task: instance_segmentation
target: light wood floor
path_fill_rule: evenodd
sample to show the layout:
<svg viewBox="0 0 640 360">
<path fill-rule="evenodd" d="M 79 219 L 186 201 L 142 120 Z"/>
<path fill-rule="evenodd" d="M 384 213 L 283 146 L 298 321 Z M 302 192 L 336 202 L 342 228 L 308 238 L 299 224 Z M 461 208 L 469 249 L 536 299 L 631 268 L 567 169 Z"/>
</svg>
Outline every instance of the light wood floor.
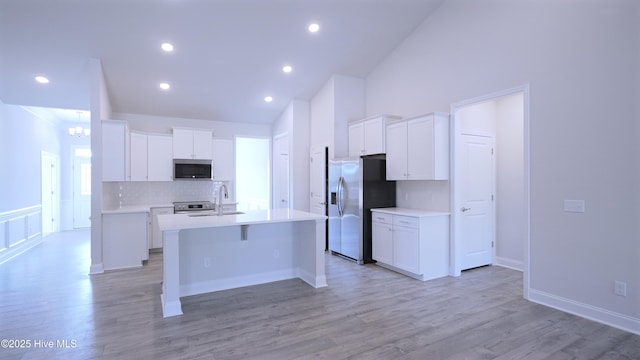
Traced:
<svg viewBox="0 0 640 360">
<path fill-rule="evenodd" d="M 0 266 L 0 338 L 30 341 L 30 349 L 0 349 L 0 359 L 365 359 L 640 359 L 640 337 L 523 300 L 521 273 L 500 267 L 486 267 L 464 272 L 461 277 L 420 282 L 373 265 L 360 266 L 327 254 L 326 260 L 329 288 L 314 289 L 298 279 L 183 298 L 183 316 L 163 319 L 160 304 L 162 254 L 153 254 L 145 268 L 89 276 L 89 231 L 54 234 L 32 250 Z M 39 341 L 54 341 L 54 349 L 34 348 Z M 55 348 L 59 340 L 67 340 L 70 348 Z"/>
</svg>

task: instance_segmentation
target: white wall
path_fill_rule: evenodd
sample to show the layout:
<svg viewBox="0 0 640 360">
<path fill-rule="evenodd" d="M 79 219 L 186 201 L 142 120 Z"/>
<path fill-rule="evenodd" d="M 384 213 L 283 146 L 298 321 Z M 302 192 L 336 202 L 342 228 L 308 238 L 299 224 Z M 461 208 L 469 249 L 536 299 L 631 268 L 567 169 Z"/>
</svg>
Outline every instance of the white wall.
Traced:
<svg viewBox="0 0 640 360">
<path fill-rule="evenodd" d="M 352 121 L 363 119 L 365 116 L 365 84 L 364 79 L 339 75 L 334 75 L 335 96 L 334 121 L 334 155 L 337 157 L 348 157 L 348 123 Z"/>
<path fill-rule="evenodd" d="M 446 2 L 367 77 L 367 113 L 391 113 L 405 115 L 447 110 L 453 103 L 528 83 L 530 87 L 530 162 L 531 180 L 530 297 L 538 301 L 640 332 L 640 253 L 638 220 L 640 216 L 639 205 L 629 194 L 637 194 L 639 181 L 638 162 L 639 79 L 638 74 L 640 15 L 637 2 L 630 0 L 539 1 L 535 0 L 503 1 L 450 0 Z M 563 212 L 563 199 L 585 199 L 587 211 L 583 214 Z M 625 281 L 628 285 L 626 298 L 613 294 L 613 280 Z"/>
<path fill-rule="evenodd" d="M 102 119 L 110 119 L 111 115 L 111 106 L 108 92 L 106 86 L 106 81 L 100 60 L 96 59 L 90 59 L 90 95 L 91 129 L 92 172 L 91 187 L 92 191 L 91 204 L 91 263 L 89 271 L 90 274 L 102 273 L 104 271 L 102 257 L 102 218 L 103 196 L 95 196 L 103 193 L 103 175 L 102 168 L 103 164 L 102 147 Z"/>
<path fill-rule="evenodd" d="M 334 155 L 333 136 L 334 138 L 334 127 L 333 123 L 335 108 L 334 103 L 335 99 L 334 82 L 334 77 L 331 77 L 315 96 L 310 100 L 310 140 L 312 147 L 318 147 L 329 146 L 329 157 L 333 159 Z"/>
<path fill-rule="evenodd" d="M 310 106 L 309 102 L 300 100 L 293 100 L 293 114 L 292 131 L 289 139 L 291 143 L 291 149 L 296 149 L 290 153 L 290 167 L 291 201 L 294 209 L 308 211 L 310 198 L 310 182 L 309 178 L 310 170 Z"/>
<path fill-rule="evenodd" d="M 279 135 L 288 134 L 289 172 L 289 184 L 290 189 L 289 200 L 291 209 L 307 211 L 309 207 L 309 161 L 310 139 L 310 103 L 302 100 L 293 100 L 285 109 L 276 121 L 272 124 L 272 132 L 274 137 Z M 274 189 L 278 184 L 273 184 Z"/>
<path fill-rule="evenodd" d="M 38 244 L 42 239 L 42 194 L 41 174 L 42 152 L 45 151 L 60 158 L 61 146 L 58 125 L 50 119 L 41 119 L 19 106 L 6 104 L 0 101 L 0 167 L 3 171 L 0 177 L 0 251 L 0 263 Z"/>
<path fill-rule="evenodd" d="M 0 102 L 0 163 L 4 175 L 0 177 L 0 212 L 9 211 L 41 204 L 41 152 L 45 151 L 60 157 L 61 149 L 60 131 L 55 122 L 48 119 L 42 119 L 16 105 L 11 105 Z"/>
<path fill-rule="evenodd" d="M 310 144 L 314 147 L 329 146 L 329 159 L 348 156 L 348 122 L 365 118 L 365 84 L 363 79 L 340 75 L 333 75 L 315 96 L 310 101 L 310 131 L 311 137 Z"/>
</svg>

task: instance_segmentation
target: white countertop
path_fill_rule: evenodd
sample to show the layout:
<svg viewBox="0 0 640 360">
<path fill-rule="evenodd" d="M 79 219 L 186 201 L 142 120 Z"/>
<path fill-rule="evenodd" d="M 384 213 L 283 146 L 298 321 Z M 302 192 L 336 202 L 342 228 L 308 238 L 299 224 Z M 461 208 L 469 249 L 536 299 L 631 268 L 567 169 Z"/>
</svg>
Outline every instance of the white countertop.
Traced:
<svg viewBox="0 0 640 360">
<path fill-rule="evenodd" d="M 123 206 L 115 208 L 108 208 L 102 210 L 102 214 L 120 214 L 131 213 L 150 212 L 150 208 L 172 208 L 175 206 L 172 204 L 155 204 L 151 205 L 131 205 Z"/>
<path fill-rule="evenodd" d="M 372 212 L 377 212 L 390 214 L 395 215 L 399 215 L 415 217 L 438 216 L 447 216 L 451 214 L 448 212 L 431 211 L 425 210 L 416 209 L 400 208 L 395 207 L 393 208 L 381 208 L 371 209 Z"/>
<path fill-rule="evenodd" d="M 325 216 L 297 210 L 281 209 L 272 209 L 268 210 L 256 210 L 246 211 L 242 214 L 227 215 L 219 216 L 215 215 L 203 216 L 190 216 L 187 214 L 170 214 L 158 216 L 158 222 L 160 230 L 176 230 L 217 227 L 258 224 L 284 222 L 289 222 L 315 220 L 325 220 Z"/>
</svg>

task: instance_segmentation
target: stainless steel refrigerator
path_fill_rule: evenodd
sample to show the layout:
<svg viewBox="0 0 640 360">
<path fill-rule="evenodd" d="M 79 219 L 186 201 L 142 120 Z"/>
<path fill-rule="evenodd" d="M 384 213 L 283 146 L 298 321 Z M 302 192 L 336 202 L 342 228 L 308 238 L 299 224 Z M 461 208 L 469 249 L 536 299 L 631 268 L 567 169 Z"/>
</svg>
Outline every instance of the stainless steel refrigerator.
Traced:
<svg viewBox="0 0 640 360">
<path fill-rule="evenodd" d="M 343 256 L 360 264 L 372 262 L 371 214 L 370 209 L 375 208 L 392 207 L 396 206 L 396 186 L 395 181 L 386 181 L 386 155 L 371 155 L 358 158 L 335 159 L 329 162 L 329 176 L 328 180 L 329 196 L 329 249 L 332 254 Z"/>
</svg>

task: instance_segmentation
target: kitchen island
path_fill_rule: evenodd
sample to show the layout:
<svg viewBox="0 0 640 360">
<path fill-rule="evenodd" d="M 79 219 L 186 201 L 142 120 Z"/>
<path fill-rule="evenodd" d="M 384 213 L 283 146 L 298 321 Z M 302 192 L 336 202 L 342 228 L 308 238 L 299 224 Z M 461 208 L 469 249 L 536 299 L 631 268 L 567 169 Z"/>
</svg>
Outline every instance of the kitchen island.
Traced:
<svg viewBox="0 0 640 360">
<path fill-rule="evenodd" d="M 316 288 L 327 286 L 324 268 L 325 230 L 325 216 L 296 210 L 280 209 L 256 210 L 220 216 L 211 214 L 170 214 L 158 216 L 159 228 L 163 235 L 163 285 L 161 298 L 164 317 L 182 315 L 181 297 L 258 284 L 295 278 L 299 278 Z"/>
</svg>

